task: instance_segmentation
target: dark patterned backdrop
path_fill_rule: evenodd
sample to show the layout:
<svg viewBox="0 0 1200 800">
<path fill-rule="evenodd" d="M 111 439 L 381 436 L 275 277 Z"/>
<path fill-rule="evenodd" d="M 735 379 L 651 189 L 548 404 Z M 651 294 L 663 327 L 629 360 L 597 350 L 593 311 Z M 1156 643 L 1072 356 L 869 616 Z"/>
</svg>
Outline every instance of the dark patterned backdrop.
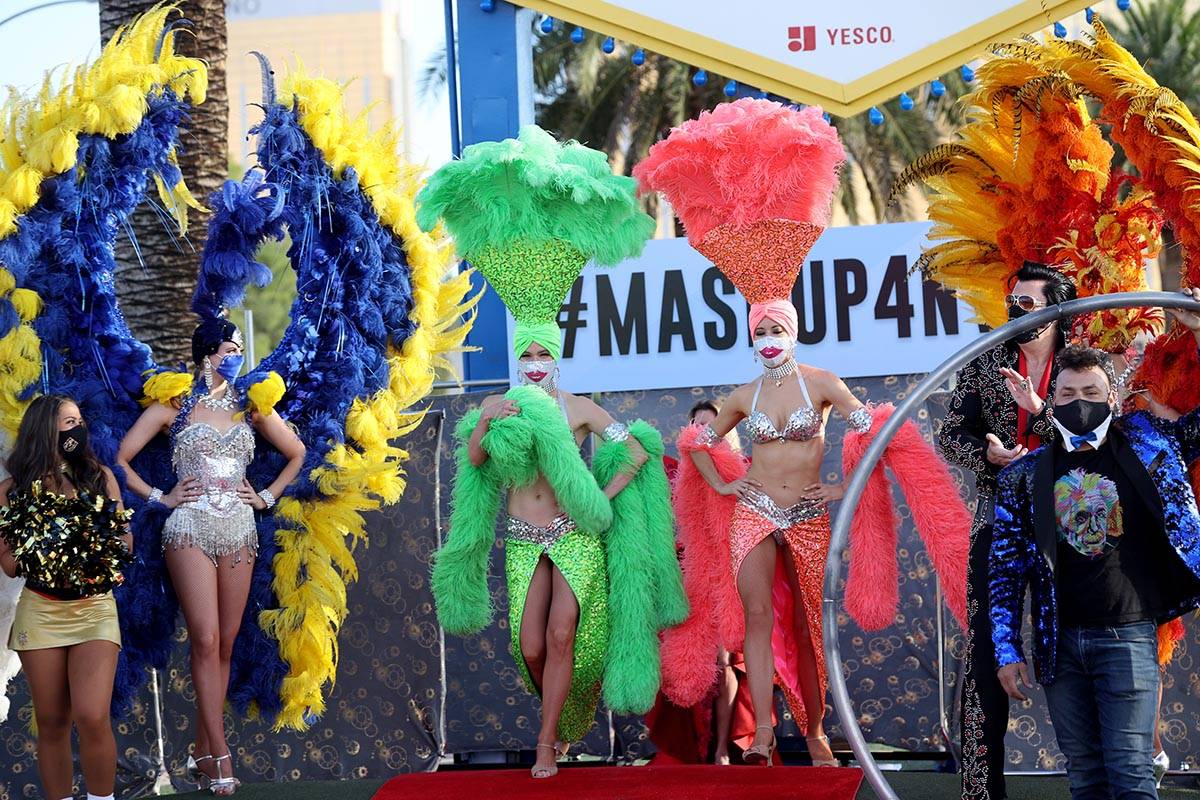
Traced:
<svg viewBox="0 0 1200 800">
<path fill-rule="evenodd" d="M 255 723 L 230 725 L 240 777 L 252 781 L 378 777 L 435 767 L 440 752 L 531 749 L 536 741 L 537 703 L 524 692 L 510 654 L 499 547 L 494 553 L 492 576 L 497 613 L 492 626 L 476 637 L 444 637 L 436 623 L 428 586 L 429 561 L 438 543 L 438 520 L 447 521 L 453 465 L 451 434 L 454 423 L 483 396 L 471 394 L 436 398 L 424 424 L 407 439 L 409 486 L 400 505 L 368 517 L 369 546 L 357 551 L 360 576 L 349 592 L 350 615 L 342 632 L 338 679 L 323 717 L 306 733 L 275 733 Z M 920 752 L 945 749 L 940 722 L 934 577 L 904 506 L 899 551 L 902 608 L 892 628 L 865 634 L 844 614 L 839 617 L 843 669 L 861 726 L 869 740 Z M 1200 672 L 1194 654 L 1200 652 L 1200 627 L 1188 620 L 1188 636 L 1165 678 L 1163 742 L 1174 763 L 1196 764 L 1193 732 L 1200 729 Z M 9 689 L 14 711 L 0 729 L 0 800 L 40 796 L 28 727 L 30 712 L 25 681 L 18 676 Z M 672 440 L 695 400 L 724 397 L 731 387 L 618 393 L 598 398 L 618 419 L 646 418 Z M 1039 690 L 1024 707 L 1014 707 L 1007 748 L 1011 768 L 1025 770 L 1055 769 L 1063 766 Z M 118 724 L 121 781 L 128 791 L 147 790 L 155 778 L 154 719 L 147 692 L 131 718 Z M 191 691 L 183 643 L 163 680 L 163 731 L 168 768 L 176 775 L 190 744 Z M 602 710 L 597 724 L 580 749 L 603 757 L 642 758 L 653 752 L 639 718 L 609 718 Z M 920 375 L 850 381 L 860 399 L 898 402 L 917 385 Z M 953 714 L 957 689 L 955 667 L 963 645 L 952 618 L 946 613 L 945 699 L 948 713 Z M 828 429 L 824 479 L 839 480 L 843 423 L 834 414 Z M 941 398 L 933 399 L 917 420 L 925 433 L 942 412 Z M 968 497 L 973 498 L 971 482 L 956 471 Z M 830 711 L 830 734 L 839 735 L 839 723 Z"/>
</svg>

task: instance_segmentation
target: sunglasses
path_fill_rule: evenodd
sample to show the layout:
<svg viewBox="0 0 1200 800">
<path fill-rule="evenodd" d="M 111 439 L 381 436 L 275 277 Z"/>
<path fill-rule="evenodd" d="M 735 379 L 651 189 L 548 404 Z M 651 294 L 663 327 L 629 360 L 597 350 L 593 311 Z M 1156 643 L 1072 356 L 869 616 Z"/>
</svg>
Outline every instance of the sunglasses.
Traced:
<svg viewBox="0 0 1200 800">
<path fill-rule="evenodd" d="M 1032 311 L 1037 308 L 1046 307 L 1048 303 L 1036 299 L 1028 295 L 1017 295 L 1007 294 L 1004 299 L 1006 306 L 1015 306 L 1027 312 Z"/>
</svg>

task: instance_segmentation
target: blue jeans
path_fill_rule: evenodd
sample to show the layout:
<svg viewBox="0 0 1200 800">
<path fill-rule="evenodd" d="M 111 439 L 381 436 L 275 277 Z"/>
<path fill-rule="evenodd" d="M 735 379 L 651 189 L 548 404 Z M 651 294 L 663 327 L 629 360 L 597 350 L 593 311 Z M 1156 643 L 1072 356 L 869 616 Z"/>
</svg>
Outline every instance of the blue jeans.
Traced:
<svg viewBox="0 0 1200 800">
<path fill-rule="evenodd" d="M 1066 758 L 1072 800 L 1119 800 L 1157 798 L 1152 762 L 1153 732 L 1156 716 L 1158 681 L 1156 625 L 1150 621 L 1106 628 L 1062 628 L 1058 635 L 1056 681 L 1044 687 L 1058 743 Z"/>
</svg>

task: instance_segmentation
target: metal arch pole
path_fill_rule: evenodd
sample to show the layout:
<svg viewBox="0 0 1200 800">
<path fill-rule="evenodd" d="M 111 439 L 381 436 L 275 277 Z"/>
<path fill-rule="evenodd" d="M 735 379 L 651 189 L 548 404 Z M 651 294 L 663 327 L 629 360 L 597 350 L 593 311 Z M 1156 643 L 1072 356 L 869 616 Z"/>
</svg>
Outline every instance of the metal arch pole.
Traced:
<svg viewBox="0 0 1200 800">
<path fill-rule="evenodd" d="M 1160 292 L 1131 292 L 1092 296 L 1045 308 L 1009 323 L 973 341 L 930 373 L 896 409 L 876 434 L 850 479 L 831 530 L 830 546 L 826 564 L 823 597 L 823 637 L 832 701 L 853 752 L 876 796 L 882 800 L 899 800 L 869 750 L 853 708 L 843 672 L 838 635 L 836 595 L 854 509 L 866 485 L 869 475 L 894 435 L 919 405 L 956 371 L 972 359 L 1023 332 L 1055 322 L 1064 317 L 1108 309 L 1151 307 L 1176 308 L 1200 312 L 1200 305 L 1185 294 Z"/>
</svg>

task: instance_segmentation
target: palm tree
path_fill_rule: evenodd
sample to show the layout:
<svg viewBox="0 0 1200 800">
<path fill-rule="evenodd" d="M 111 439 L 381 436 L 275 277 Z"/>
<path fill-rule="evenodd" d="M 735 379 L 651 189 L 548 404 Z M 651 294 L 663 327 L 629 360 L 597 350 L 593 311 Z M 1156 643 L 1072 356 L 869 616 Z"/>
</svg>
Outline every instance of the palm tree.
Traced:
<svg viewBox="0 0 1200 800">
<path fill-rule="evenodd" d="M 178 231 L 170 231 L 147 204 L 143 204 L 130 221 L 140 258 L 131 241 L 122 241 L 118 247 L 117 287 L 121 305 L 134 335 L 152 347 L 160 364 L 189 360 L 193 321 L 190 303 L 199 267 L 200 252 L 207 233 L 207 218 L 193 211 L 187 240 L 178 240 Z M 208 67 L 208 89 L 206 102 L 192 111 L 190 125 L 182 135 L 179 149 L 180 165 L 189 188 L 203 203 L 227 178 L 228 101 L 225 81 L 226 25 L 224 0 L 183 0 L 177 5 L 191 25 L 176 36 L 177 49 L 182 53 L 203 59 Z M 101 39 L 106 43 L 118 29 L 157 4 L 158 0 L 99 0 Z"/>
<path fill-rule="evenodd" d="M 602 37 L 590 33 L 581 44 L 572 43 L 568 29 L 561 26 L 548 34 L 535 27 L 533 67 L 537 124 L 561 137 L 575 139 L 607 153 L 615 171 L 626 174 L 670 128 L 729 98 L 724 95 L 725 79 L 712 76 L 698 86 L 695 68 L 658 54 L 644 53 L 641 66 L 633 64 L 634 45 L 617 43 L 611 54 L 603 52 Z M 849 157 L 839 201 L 849 221 L 855 224 L 920 217 L 925 209 L 920 191 L 916 189 L 890 208 L 886 201 L 896 176 L 913 159 L 952 136 L 962 116 L 955 100 L 964 88 L 957 74 L 943 77 L 947 90 L 941 98 L 933 97 L 927 87 L 914 94 L 915 107 L 905 112 L 895 99 L 884 107 L 885 124 L 872 126 L 866 114 L 831 120 L 842 136 Z M 446 78 L 444 48 L 429 58 L 418 79 L 419 94 L 429 99 L 443 91 Z"/>
<path fill-rule="evenodd" d="M 1200 109 L 1200 11 L 1191 0 L 1143 0 L 1131 6 L 1127 13 L 1116 18 L 1110 28 L 1115 39 L 1133 55 L 1160 84 L 1170 89 L 1193 111 Z M 1158 259 L 1162 288 L 1170 292 L 1179 288 L 1182 271 L 1182 252 L 1169 226 L 1163 230 L 1164 246 Z"/>
<path fill-rule="evenodd" d="M 877 108 L 884 116 L 883 124 L 871 123 L 869 112 L 843 118 L 833 117 L 832 122 L 838 130 L 848 157 L 847 169 L 843 173 L 839 202 L 849 221 L 858 224 L 924 219 L 926 207 L 924 189 L 911 188 L 889 205 L 888 200 L 897 178 L 906 166 L 939 144 L 949 141 L 965 120 L 958 98 L 970 90 L 956 72 L 940 77 L 944 90 L 939 97 L 934 95 L 930 84 L 909 93 L 913 103 L 912 109 L 905 110 L 898 99 L 891 99 Z"/>
</svg>

